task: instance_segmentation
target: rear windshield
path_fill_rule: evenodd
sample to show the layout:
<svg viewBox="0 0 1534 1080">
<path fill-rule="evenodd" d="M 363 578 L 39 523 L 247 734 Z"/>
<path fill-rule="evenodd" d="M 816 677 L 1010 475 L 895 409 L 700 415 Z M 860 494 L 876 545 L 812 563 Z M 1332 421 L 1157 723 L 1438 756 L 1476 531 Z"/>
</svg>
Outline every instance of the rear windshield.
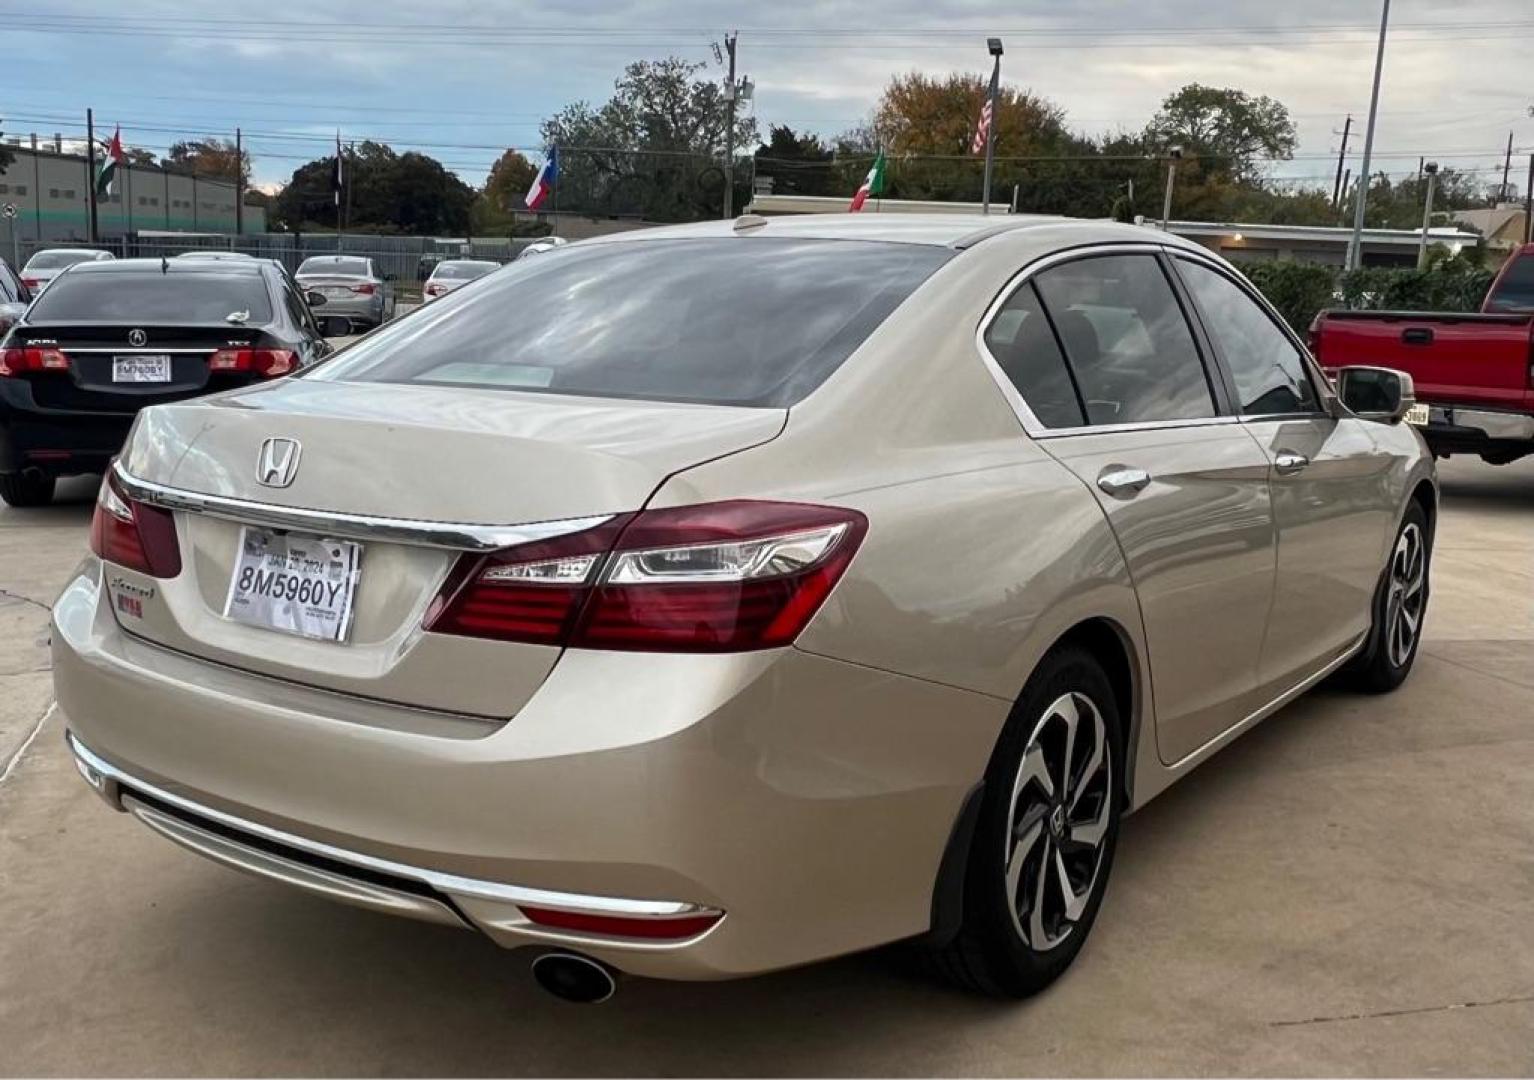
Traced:
<svg viewBox="0 0 1534 1080">
<path fill-rule="evenodd" d="M 29 312 L 29 321 L 70 322 L 189 323 L 237 323 L 264 324 L 271 321 L 272 313 L 264 278 L 251 273 L 181 272 L 164 273 L 157 271 L 100 273 L 82 270 L 60 276 L 44 290 Z"/>
<path fill-rule="evenodd" d="M 36 253 L 27 263 L 27 269 L 58 269 L 70 266 L 80 262 L 90 261 L 96 258 L 96 253 L 92 251 L 49 251 Z"/>
<path fill-rule="evenodd" d="M 309 258 L 302 263 L 297 272 L 298 276 L 307 275 L 329 275 L 365 277 L 369 275 L 367 260 L 360 258 L 334 257 Z"/>
<path fill-rule="evenodd" d="M 431 275 L 435 278 L 440 279 L 469 280 L 480 277 L 499 268 L 499 264 L 488 262 L 453 262 L 439 264 Z"/>
<path fill-rule="evenodd" d="M 642 241 L 573 246 L 556 258 L 519 260 L 473 289 L 461 290 L 364 339 L 309 376 L 322 379 L 484 387 L 591 396 L 772 407 L 791 406 L 826 379 L 890 313 L 954 252 L 941 247 L 879 242 L 810 240 L 753 237 Z"/>
<path fill-rule="evenodd" d="M 1534 254 L 1525 254 L 1516 257 L 1496 285 L 1489 298 L 1486 308 L 1488 312 L 1513 312 L 1534 311 Z"/>
</svg>

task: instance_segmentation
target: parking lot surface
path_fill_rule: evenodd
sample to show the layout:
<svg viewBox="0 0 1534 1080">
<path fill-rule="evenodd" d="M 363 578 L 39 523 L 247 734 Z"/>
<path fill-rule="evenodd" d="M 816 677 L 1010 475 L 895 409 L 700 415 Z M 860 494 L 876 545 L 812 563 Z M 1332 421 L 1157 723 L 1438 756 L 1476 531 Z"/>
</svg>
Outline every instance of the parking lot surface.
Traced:
<svg viewBox="0 0 1534 1080">
<path fill-rule="evenodd" d="M 54 508 L 0 512 L 0 1069 L 4 1074 L 540 1074 L 1320 1074 L 1528 1074 L 1534 1067 L 1534 459 L 1499 469 L 1459 458 L 1442 465 L 1444 498 L 1424 645 L 1411 681 L 1395 695 L 1372 699 L 1325 687 L 1288 707 L 1127 822 L 1103 913 L 1079 961 L 1050 992 L 1023 1004 L 975 999 L 926 980 L 896 948 L 745 982 L 714 984 L 626 983 L 609 1005 L 578 1008 L 547 997 L 528 978 L 525 961 L 468 934 L 326 903 L 201 861 L 103 807 L 71 767 L 50 702 L 46 607 L 85 548 L 93 482 L 67 484 Z"/>
</svg>

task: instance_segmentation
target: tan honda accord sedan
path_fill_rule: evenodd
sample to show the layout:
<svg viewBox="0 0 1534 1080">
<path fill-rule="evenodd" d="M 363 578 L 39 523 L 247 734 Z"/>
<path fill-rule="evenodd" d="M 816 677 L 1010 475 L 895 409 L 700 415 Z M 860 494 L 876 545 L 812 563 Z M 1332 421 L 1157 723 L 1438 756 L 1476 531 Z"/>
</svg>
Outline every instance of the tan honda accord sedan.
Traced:
<svg viewBox="0 0 1534 1080">
<path fill-rule="evenodd" d="M 1120 819 L 1330 672 L 1377 691 L 1397 686 L 1412 666 L 1426 605 L 1436 502 L 1434 465 L 1413 428 L 1410 379 L 1385 369 L 1344 368 L 1333 391 L 1294 336 L 1238 273 L 1203 249 L 1145 228 L 1048 218 L 851 215 L 729 222 L 625 234 L 509 265 L 289 379 L 144 411 L 99 496 L 88 557 L 53 611 L 56 693 L 81 772 L 111 806 L 214 861 L 372 909 L 477 929 L 503 946 L 532 946 L 543 985 L 577 1001 L 607 997 L 616 972 L 695 980 L 748 975 L 915 937 L 960 984 L 998 995 L 1026 995 L 1050 983 L 1080 950 L 1105 896 Z"/>
</svg>

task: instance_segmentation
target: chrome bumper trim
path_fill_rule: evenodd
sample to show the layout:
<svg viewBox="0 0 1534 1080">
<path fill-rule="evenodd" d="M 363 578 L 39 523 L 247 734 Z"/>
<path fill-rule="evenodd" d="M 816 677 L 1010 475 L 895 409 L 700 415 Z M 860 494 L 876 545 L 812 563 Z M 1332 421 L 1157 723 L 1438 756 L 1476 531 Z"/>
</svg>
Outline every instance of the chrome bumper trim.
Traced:
<svg viewBox="0 0 1534 1080">
<path fill-rule="evenodd" d="M 412 520 L 291 507 L 183 490 L 133 477 L 118 460 L 112 470 L 123 491 L 132 499 L 170 510 L 200 513 L 238 522 L 281 529 L 295 529 L 341 538 L 395 542 L 454 550 L 490 551 L 584 531 L 610 520 L 612 515 L 565 519 L 517 525 L 486 525 Z"/>
<path fill-rule="evenodd" d="M 1534 417 L 1523 414 L 1449 406 L 1454 426 L 1474 428 L 1482 431 L 1489 439 L 1534 440 Z"/>
<path fill-rule="evenodd" d="M 82 776 L 117 809 L 125 809 L 135 790 L 178 809 L 229 828 L 326 859 L 414 881 L 446 894 L 578 913 L 659 919 L 718 914 L 719 909 L 678 901 L 643 900 L 562 892 L 500 883 L 446 873 L 358 853 L 288 833 L 205 806 L 128 774 L 87 749 L 72 732 L 66 732 L 66 740 Z"/>
</svg>

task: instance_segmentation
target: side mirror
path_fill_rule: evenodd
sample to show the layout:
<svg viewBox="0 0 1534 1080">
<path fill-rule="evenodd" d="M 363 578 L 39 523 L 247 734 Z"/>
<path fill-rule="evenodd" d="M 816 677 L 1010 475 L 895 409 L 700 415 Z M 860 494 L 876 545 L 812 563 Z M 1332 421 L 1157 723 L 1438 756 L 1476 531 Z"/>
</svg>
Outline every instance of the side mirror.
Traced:
<svg viewBox="0 0 1534 1080">
<path fill-rule="evenodd" d="M 326 297 L 323 293 L 313 290 L 308 290 L 304 295 L 306 303 L 312 308 L 324 305 L 327 301 Z"/>
<path fill-rule="evenodd" d="M 1352 412 L 1362 418 L 1394 424 L 1404 420 L 1415 405 L 1414 383 L 1410 374 L 1393 369 L 1378 367 L 1354 366 L 1338 369 L 1336 382 L 1338 399 Z"/>
</svg>

